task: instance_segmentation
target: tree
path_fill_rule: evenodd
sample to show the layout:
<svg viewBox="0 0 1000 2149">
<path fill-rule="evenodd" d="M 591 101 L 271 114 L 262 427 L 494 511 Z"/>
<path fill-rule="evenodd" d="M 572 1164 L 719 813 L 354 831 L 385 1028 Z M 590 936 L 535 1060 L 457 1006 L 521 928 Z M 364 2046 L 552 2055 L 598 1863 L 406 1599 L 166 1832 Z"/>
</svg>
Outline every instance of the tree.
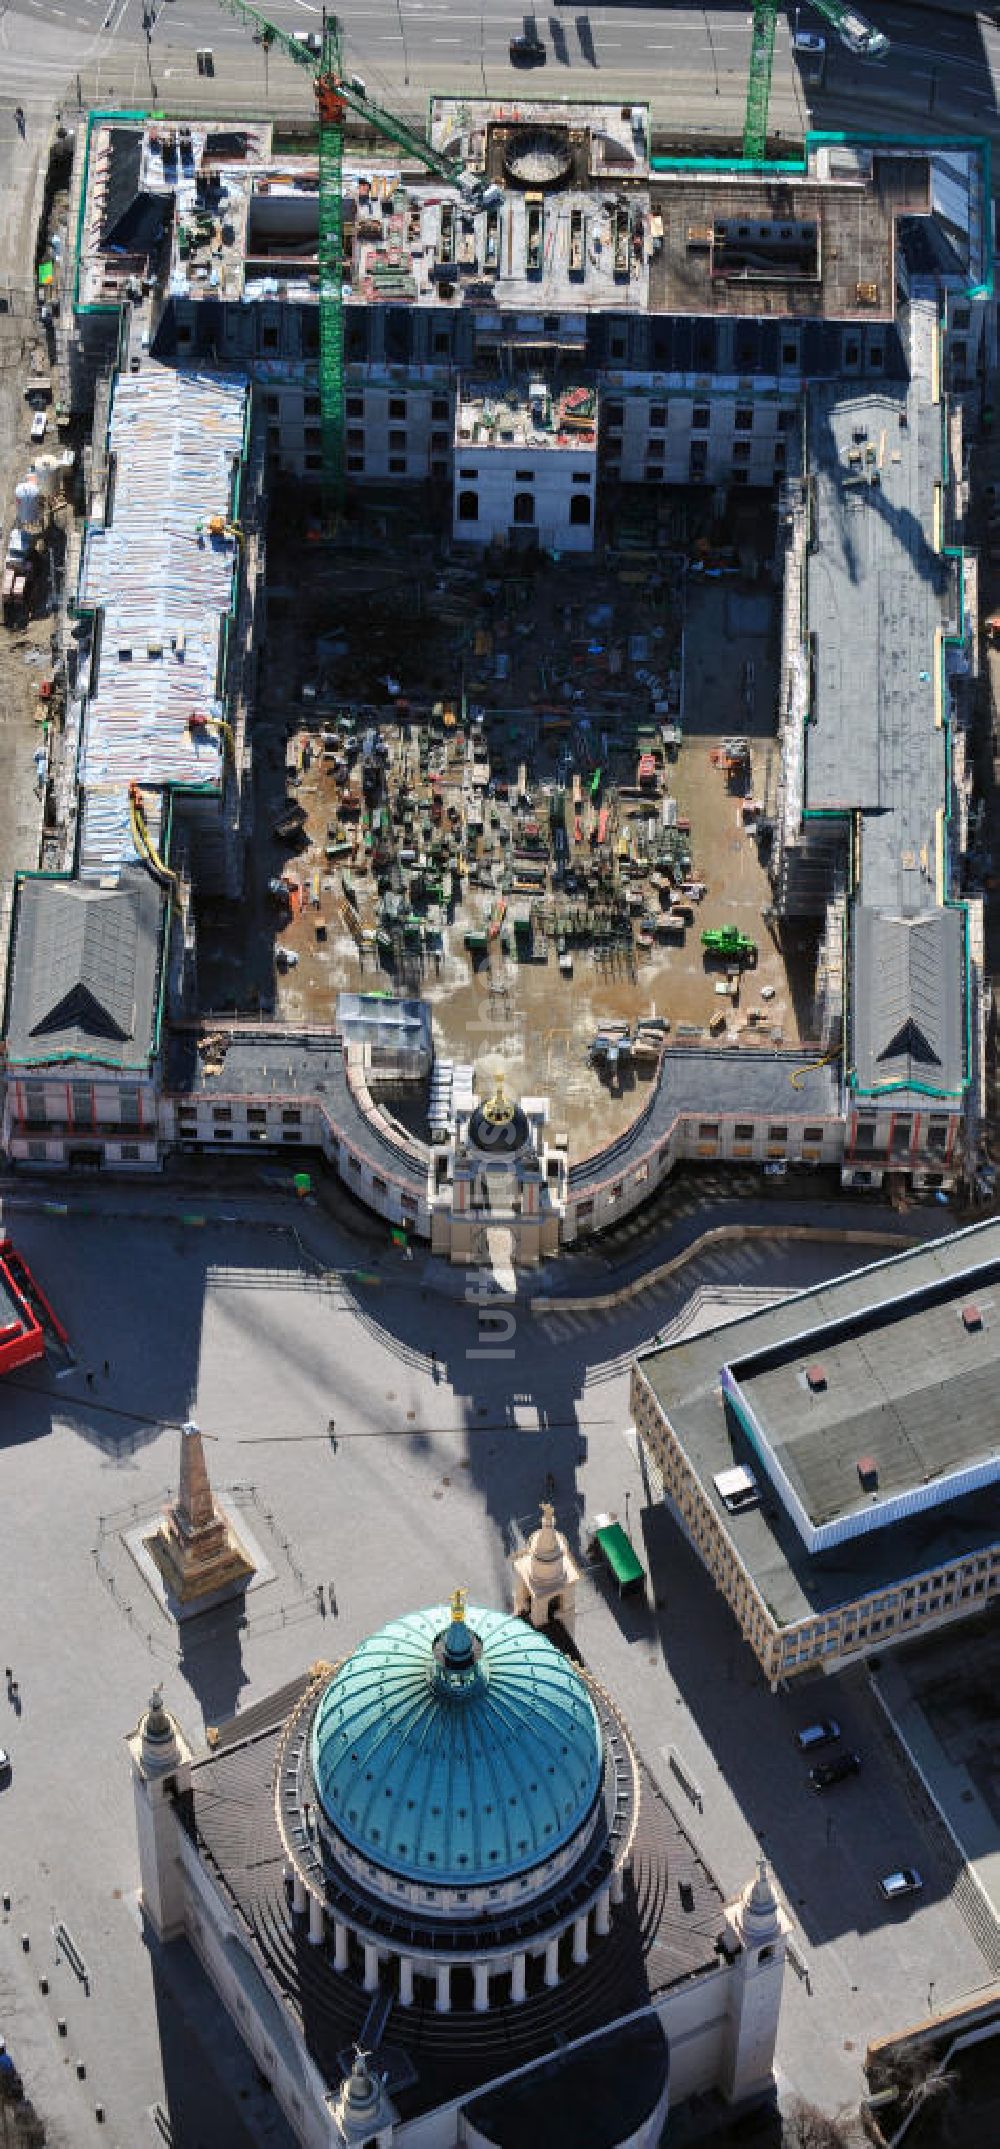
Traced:
<svg viewBox="0 0 1000 2149">
<path fill-rule="evenodd" d="M 815 2105 L 802 2098 L 796 2098 L 786 2114 L 785 2141 L 788 2149 L 849 2149 L 849 2137 L 840 2121 L 825 2114 Z"/>
</svg>

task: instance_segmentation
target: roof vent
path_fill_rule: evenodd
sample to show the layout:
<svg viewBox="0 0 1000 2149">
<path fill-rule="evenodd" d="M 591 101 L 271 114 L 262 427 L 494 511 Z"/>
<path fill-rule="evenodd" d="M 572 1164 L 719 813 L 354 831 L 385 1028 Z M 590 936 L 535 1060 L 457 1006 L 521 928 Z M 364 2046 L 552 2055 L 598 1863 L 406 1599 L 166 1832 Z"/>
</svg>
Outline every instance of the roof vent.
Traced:
<svg viewBox="0 0 1000 2149">
<path fill-rule="evenodd" d="M 867 1492 L 876 1492 L 878 1485 L 878 1468 L 875 1459 L 869 1456 L 862 1456 L 857 1459 L 857 1471 L 862 1488 Z"/>
<path fill-rule="evenodd" d="M 816 1362 L 806 1368 L 806 1380 L 810 1391 L 817 1393 L 825 1391 L 827 1387 L 827 1376 L 822 1363 Z"/>
<path fill-rule="evenodd" d="M 982 1330 L 982 1314 L 977 1305 L 970 1303 L 962 1308 L 962 1319 L 964 1328 L 969 1332 L 976 1332 Z"/>
</svg>

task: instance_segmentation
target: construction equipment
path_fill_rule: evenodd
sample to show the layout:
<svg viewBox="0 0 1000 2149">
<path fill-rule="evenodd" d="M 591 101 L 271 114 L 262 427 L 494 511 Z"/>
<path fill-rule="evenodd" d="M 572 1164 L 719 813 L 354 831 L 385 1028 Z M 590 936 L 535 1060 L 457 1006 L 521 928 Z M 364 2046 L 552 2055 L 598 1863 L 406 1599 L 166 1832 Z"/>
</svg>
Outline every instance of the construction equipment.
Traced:
<svg viewBox="0 0 1000 2149">
<path fill-rule="evenodd" d="M 755 964 L 757 959 L 757 944 L 734 924 L 717 928 L 704 930 L 701 934 L 701 944 L 707 955 L 741 963 Z"/>
<path fill-rule="evenodd" d="M 776 0 L 754 0 L 751 51 L 744 119 L 743 154 L 746 161 L 761 162 L 766 156 L 767 124 L 777 13 Z"/>
<path fill-rule="evenodd" d="M 319 244 L 320 359 L 319 374 L 324 511 L 329 517 L 341 507 L 344 491 L 343 271 L 342 164 L 345 114 L 350 112 L 447 183 L 458 188 L 468 202 L 488 207 L 494 190 L 456 161 L 439 153 L 422 133 L 369 99 L 363 81 L 343 74 L 340 23 L 335 15 L 324 13 L 319 51 L 314 37 L 309 44 L 275 25 L 246 0 L 219 0 L 220 6 L 246 24 L 267 53 L 276 44 L 290 60 L 312 73 L 319 121 Z"/>
<path fill-rule="evenodd" d="M 777 13 L 776 0 L 754 0 L 751 52 L 744 119 L 743 156 L 746 161 L 761 162 L 766 158 L 767 125 Z M 886 58 L 890 40 L 843 0 L 810 0 L 816 11 L 832 27 L 841 43 L 856 57 L 873 60 Z"/>
<path fill-rule="evenodd" d="M 876 29 L 855 9 L 844 4 L 844 0 L 810 0 L 816 11 L 833 28 L 842 44 L 856 57 L 878 61 L 888 55 L 891 43 L 884 32 Z"/>
</svg>

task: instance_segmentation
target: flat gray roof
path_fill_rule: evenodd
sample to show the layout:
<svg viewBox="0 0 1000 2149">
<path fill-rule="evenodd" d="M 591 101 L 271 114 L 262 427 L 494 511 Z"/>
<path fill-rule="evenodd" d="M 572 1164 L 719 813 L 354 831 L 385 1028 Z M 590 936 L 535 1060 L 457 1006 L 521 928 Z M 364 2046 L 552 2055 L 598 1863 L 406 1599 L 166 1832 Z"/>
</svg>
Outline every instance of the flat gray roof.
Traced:
<svg viewBox="0 0 1000 2149">
<path fill-rule="evenodd" d="M 879 1464 L 879 1490 L 903 1489 L 917 1477 L 917 1456 L 938 1472 L 990 1452 L 1000 1349 L 1000 1219 L 992 1219 L 858 1270 L 711 1331 L 642 1353 L 637 1365 L 668 1419 L 706 1498 L 779 1624 L 800 1621 L 1000 1540 L 1000 1488 L 987 1482 L 942 1503 L 912 1508 L 893 1524 L 811 1552 L 788 1508 L 763 1477 L 762 1457 L 723 1393 L 723 1367 L 739 1370 L 765 1353 L 775 1360 L 774 1372 L 760 1370 L 757 1394 L 785 1462 L 817 1503 L 858 1494 L 857 1459 L 868 1454 Z M 714 1486 L 715 1475 L 739 1462 L 751 1469 L 762 1489 L 761 1506 L 733 1515 L 724 1508 Z M 921 1294 L 927 1302 L 924 1312 L 876 1323 L 904 1294 Z M 818 1360 L 828 1373 L 827 1391 L 812 1397 L 803 1370 Z M 969 1301 L 979 1306 L 983 1330 L 966 1336 L 960 1309 Z M 820 1333 L 828 1323 L 853 1323 L 854 1336 L 834 1345 Z"/>
<path fill-rule="evenodd" d="M 814 386 L 808 398 L 808 452 L 812 539 L 807 568 L 807 618 L 812 654 L 812 680 L 805 764 L 805 805 L 808 813 L 858 815 L 858 840 L 851 937 L 848 1070 L 861 1093 L 893 1092 L 905 1109 L 928 1090 L 947 1098 L 960 1095 L 966 1075 L 963 912 L 947 908 L 946 864 L 940 853 L 938 818 L 948 798 L 947 731 L 942 704 L 942 637 L 959 626 L 957 565 L 939 550 L 938 502 L 945 475 L 942 404 L 933 397 L 930 313 L 914 304 L 910 329 L 912 377 L 908 385 L 887 381 L 876 391 L 847 383 Z"/>
<path fill-rule="evenodd" d="M 820 1524 L 849 1514 L 876 1517 L 896 1495 L 939 1483 L 969 1464 L 988 1461 L 1000 1476 L 1000 1435 L 995 1406 L 1000 1360 L 1000 1263 L 977 1266 L 973 1280 L 961 1277 L 918 1288 L 890 1306 L 866 1307 L 782 1344 L 729 1361 L 732 1379 L 811 1520 Z M 962 1312 L 974 1306 L 978 1325 L 965 1325 Z M 862 1463 L 875 1466 L 865 1473 L 873 1489 L 866 1490 L 858 1470 Z"/>
</svg>

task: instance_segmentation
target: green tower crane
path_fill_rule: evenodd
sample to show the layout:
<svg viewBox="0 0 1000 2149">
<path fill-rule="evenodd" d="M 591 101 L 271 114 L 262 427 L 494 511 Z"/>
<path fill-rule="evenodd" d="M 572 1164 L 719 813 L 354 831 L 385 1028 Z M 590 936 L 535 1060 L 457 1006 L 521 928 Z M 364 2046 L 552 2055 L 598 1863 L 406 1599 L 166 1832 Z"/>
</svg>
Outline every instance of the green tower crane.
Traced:
<svg viewBox="0 0 1000 2149">
<path fill-rule="evenodd" d="M 343 75 L 340 25 L 335 15 L 324 13 L 319 54 L 288 32 L 272 24 L 249 0 L 219 0 L 219 4 L 249 27 L 266 52 L 276 45 L 295 63 L 308 69 L 313 77 L 319 125 L 319 220 L 320 396 L 323 494 L 325 513 L 335 515 L 344 497 L 343 239 L 342 206 L 342 166 L 345 113 L 352 112 L 447 184 L 457 186 L 472 203 L 483 194 L 483 182 L 459 163 L 439 153 L 422 133 L 369 99 L 362 81 Z"/>
<path fill-rule="evenodd" d="M 744 119 L 743 154 L 745 160 L 761 162 L 766 154 L 768 112 L 777 16 L 776 0 L 754 0 L 751 51 Z"/>
</svg>

